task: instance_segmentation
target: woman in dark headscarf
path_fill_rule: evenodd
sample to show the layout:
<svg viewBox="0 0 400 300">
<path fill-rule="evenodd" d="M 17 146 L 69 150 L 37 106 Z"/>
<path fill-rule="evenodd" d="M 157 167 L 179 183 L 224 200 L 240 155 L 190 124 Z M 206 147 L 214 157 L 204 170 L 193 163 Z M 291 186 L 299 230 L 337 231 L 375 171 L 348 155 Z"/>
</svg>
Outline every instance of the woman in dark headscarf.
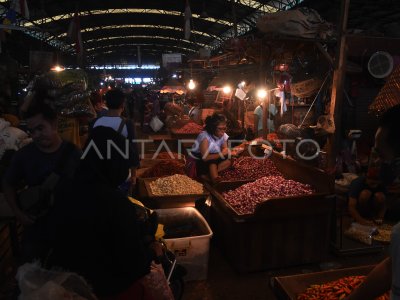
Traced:
<svg viewBox="0 0 400 300">
<path fill-rule="evenodd" d="M 140 279 L 150 272 L 150 268 L 153 257 L 150 247 L 154 244 L 154 235 L 157 225 L 152 215 L 147 214 L 146 210 L 130 202 L 117 188 L 129 175 L 129 168 L 132 151 L 127 148 L 126 139 L 111 128 L 99 126 L 93 129 L 83 153 L 80 166 L 72 186 L 58 198 L 54 214 L 54 243 L 53 252 L 49 260 L 51 265 L 61 267 L 76 272 L 84 277 L 93 287 L 95 294 L 101 299 L 124 299 L 125 295 L 132 299 L 153 299 L 150 294 L 143 298 L 146 288 L 140 283 Z"/>
</svg>

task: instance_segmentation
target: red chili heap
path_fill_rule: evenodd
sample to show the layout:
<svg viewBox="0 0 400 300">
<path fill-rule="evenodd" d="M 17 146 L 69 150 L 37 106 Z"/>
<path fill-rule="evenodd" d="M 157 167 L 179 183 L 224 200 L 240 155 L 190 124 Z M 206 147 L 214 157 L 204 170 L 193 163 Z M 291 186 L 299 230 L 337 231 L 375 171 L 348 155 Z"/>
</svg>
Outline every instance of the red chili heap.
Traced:
<svg viewBox="0 0 400 300">
<path fill-rule="evenodd" d="M 203 129 L 203 126 L 202 126 L 198 124 L 193 122 L 190 122 L 184 125 L 184 126 L 180 128 L 175 130 L 176 133 L 187 134 L 196 134 L 200 133 Z"/>
<path fill-rule="evenodd" d="M 366 276 L 348 276 L 340 279 L 323 284 L 312 285 L 303 293 L 298 295 L 297 300 L 305 300 L 309 299 L 322 300 L 330 300 L 343 299 L 346 297 L 357 287 L 364 281 Z M 389 291 L 383 295 L 375 299 L 377 300 L 389 300 Z"/>
<path fill-rule="evenodd" d="M 250 157 L 243 156 L 233 160 L 232 167 L 220 173 L 220 177 L 225 181 L 244 180 L 249 179 L 253 180 L 258 179 L 262 177 L 269 176 L 280 176 L 282 175 L 271 160 L 267 158 L 263 159 L 257 159 Z"/>
<path fill-rule="evenodd" d="M 224 198 L 239 214 L 250 214 L 254 213 L 257 204 L 263 202 L 269 198 L 273 198 L 289 196 L 297 196 L 307 194 L 312 194 L 314 191 L 310 185 L 300 183 L 292 180 L 288 180 L 280 176 L 271 176 L 267 177 L 263 177 L 251 183 L 246 184 L 234 190 L 223 193 Z"/>
<path fill-rule="evenodd" d="M 178 174 L 185 174 L 184 169 L 184 165 L 182 162 L 175 160 L 170 159 L 170 160 L 161 161 L 144 172 L 142 176 L 144 178 L 156 177 L 167 176 Z"/>
</svg>

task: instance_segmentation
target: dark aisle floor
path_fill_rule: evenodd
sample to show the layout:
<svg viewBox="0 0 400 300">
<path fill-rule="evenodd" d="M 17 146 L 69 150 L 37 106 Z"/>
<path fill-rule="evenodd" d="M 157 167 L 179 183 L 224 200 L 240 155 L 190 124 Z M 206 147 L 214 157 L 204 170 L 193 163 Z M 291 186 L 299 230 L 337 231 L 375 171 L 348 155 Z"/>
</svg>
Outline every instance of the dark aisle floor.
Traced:
<svg viewBox="0 0 400 300">
<path fill-rule="evenodd" d="M 331 255 L 325 261 L 320 264 L 305 265 L 277 270 L 245 274 L 239 274 L 233 269 L 214 241 L 211 241 L 209 256 L 209 268 L 207 281 L 198 281 L 186 282 L 183 300 L 275 300 L 276 298 L 271 287 L 271 279 L 275 276 L 283 276 L 321 271 L 333 268 L 343 268 L 368 265 L 375 264 L 381 261 L 385 256 L 386 250 L 373 254 L 342 257 Z M 10 278 L 9 282 L 3 283 L 0 287 L 0 300 L 12 300 L 16 299 L 15 291 L 16 283 L 14 279 Z"/>
<path fill-rule="evenodd" d="M 185 290 L 183 300 L 246 300 L 277 299 L 275 296 L 271 287 L 271 279 L 275 276 L 282 276 L 323 271 L 330 269 L 335 269 L 375 264 L 381 261 L 385 257 L 386 249 L 378 253 L 353 256 L 346 256 L 340 257 L 332 254 L 328 256 L 326 260 L 318 264 L 305 265 L 277 270 L 245 274 L 238 274 L 231 266 L 216 244 L 212 241 L 210 246 L 209 267 L 208 277 L 206 281 L 194 281 L 185 283 Z"/>
</svg>

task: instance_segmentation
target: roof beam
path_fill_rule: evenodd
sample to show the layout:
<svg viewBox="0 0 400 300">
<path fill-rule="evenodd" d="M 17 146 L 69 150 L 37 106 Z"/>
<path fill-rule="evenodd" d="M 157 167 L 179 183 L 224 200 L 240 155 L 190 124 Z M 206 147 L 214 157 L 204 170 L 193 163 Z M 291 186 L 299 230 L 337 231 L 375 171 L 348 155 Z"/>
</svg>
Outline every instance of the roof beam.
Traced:
<svg viewBox="0 0 400 300">
<path fill-rule="evenodd" d="M 176 27 L 170 26 L 157 25 L 139 24 L 126 24 L 124 25 L 115 25 L 103 26 L 91 27 L 85 28 L 81 30 L 83 33 L 96 31 L 103 30 L 117 29 L 136 28 L 152 28 L 164 30 L 170 30 L 179 31 L 183 33 L 183 28 Z M 218 36 L 209 34 L 208 33 L 194 30 L 191 31 L 192 34 L 200 35 L 204 37 L 209 38 L 220 39 Z M 56 37 L 61 38 L 66 37 L 67 33 L 62 33 Z"/>
<path fill-rule="evenodd" d="M 101 46 L 91 48 L 86 50 L 88 54 L 93 54 L 90 52 L 98 52 L 99 50 L 103 50 L 111 48 L 127 47 L 131 47 L 144 46 L 152 47 L 156 46 L 157 47 L 172 48 L 189 52 L 196 52 L 196 50 L 179 46 L 172 45 L 158 44 L 135 43 L 134 43 L 126 43 L 122 44 L 112 44 Z"/>
<path fill-rule="evenodd" d="M 151 39 L 157 39 L 170 40 L 175 42 L 177 41 L 187 43 L 185 44 L 196 45 L 202 47 L 206 47 L 207 45 L 200 43 L 196 43 L 191 41 L 180 39 L 170 37 L 162 36 L 157 36 L 137 35 L 132 35 L 130 36 L 110 36 L 103 38 L 87 40 L 85 43 L 85 45 L 96 42 L 103 41 L 107 40 L 106 41 L 118 39 L 134 39 L 138 38 Z"/>
<path fill-rule="evenodd" d="M 108 15 L 113 14 L 133 14 L 137 13 L 142 14 L 157 14 L 182 17 L 184 12 L 175 11 L 171 10 L 153 9 L 149 9 L 141 8 L 143 9 L 133 8 L 123 8 L 121 9 L 115 9 L 95 10 L 91 10 L 81 11 L 77 13 L 82 17 L 92 15 L 104 15 L 104 14 Z M 44 24 L 61 20 L 71 19 L 75 13 L 67 13 L 65 14 L 59 15 L 46 18 L 38 19 L 35 21 L 39 24 Z M 197 14 L 192 13 L 193 18 L 204 20 L 209 22 L 216 23 L 226 26 L 232 26 L 231 22 L 225 20 L 212 18 L 213 17 L 202 18 Z"/>
<path fill-rule="evenodd" d="M 16 13 L 16 21 L 12 24 L 15 26 L 26 34 L 34 38 L 45 42 L 51 46 L 56 48 L 64 52 L 72 54 L 75 53 L 75 49 L 71 45 L 60 40 L 52 34 L 41 29 L 36 22 L 26 19 L 20 15 L 21 14 Z M 0 4 L 0 18 L 5 19 L 8 9 L 2 4 Z"/>
<path fill-rule="evenodd" d="M 275 8 L 279 11 L 288 10 L 304 1 L 305 0 L 274 0 L 269 2 L 270 5 Z"/>
</svg>

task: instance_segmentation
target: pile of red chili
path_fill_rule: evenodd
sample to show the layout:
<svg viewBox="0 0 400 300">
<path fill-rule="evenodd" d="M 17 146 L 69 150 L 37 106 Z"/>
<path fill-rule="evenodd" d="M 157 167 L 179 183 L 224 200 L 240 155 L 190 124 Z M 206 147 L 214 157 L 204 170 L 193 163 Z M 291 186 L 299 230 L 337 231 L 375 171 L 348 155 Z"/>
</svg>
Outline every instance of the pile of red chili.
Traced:
<svg viewBox="0 0 400 300">
<path fill-rule="evenodd" d="M 175 130 L 176 133 L 187 134 L 195 134 L 199 133 L 203 130 L 203 126 L 202 126 L 198 124 L 193 122 L 189 122 L 180 128 L 176 129 Z"/>
<path fill-rule="evenodd" d="M 185 174 L 184 164 L 181 161 L 177 160 L 168 159 L 168 160 L 161 161 L 156 164 L 145 171 L 142 175 L 143 178 L 157 177 L 168 176 L 178 174 Z"/>
<path fill-rule="evenodd" d="M 346 297 L 357 287 L 364 281 L 366 276 L 347 276 L 334 281 L 329 282 L 324 284 L 320 284 L 312 285 L 304 292 L 298 295 L 297 300 L 305 300 L 309 299 L 322 300 L 330 300 L 343 299 Z M 377 300 L 389 300 L 389 294 L 388 292 L 383 295 L 375 299 Z"/>
</svg>

